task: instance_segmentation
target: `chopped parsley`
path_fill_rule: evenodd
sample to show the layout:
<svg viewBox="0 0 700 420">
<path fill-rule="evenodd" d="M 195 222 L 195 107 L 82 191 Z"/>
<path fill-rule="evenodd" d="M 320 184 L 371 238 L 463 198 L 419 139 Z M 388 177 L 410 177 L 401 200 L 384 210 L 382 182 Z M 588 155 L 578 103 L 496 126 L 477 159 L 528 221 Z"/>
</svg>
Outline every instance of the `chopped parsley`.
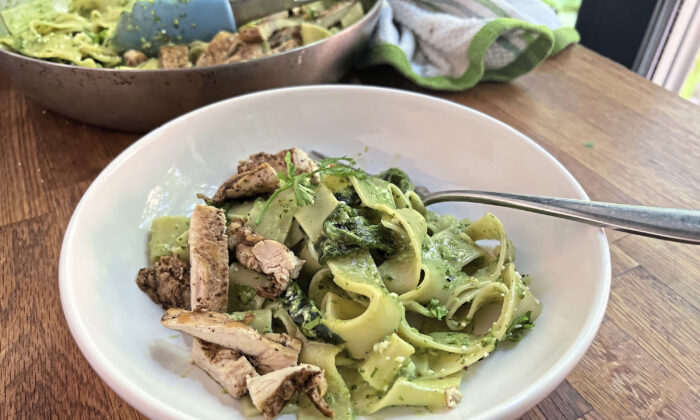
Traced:
<svg viewBox="0 0 700 420">
<path fill-rule="evenodd" d="M 427 306 L 427 309 L 436 319 L 441 320 L 446 316 L 447 316 L 449 312 L 444 304 L 443 304 L 437 299 L 433 297 Z"/>
<path fill-rule="evenodd" d="M 375 367 L 370 375 L 370 378 L 373 378 L 377 372 L 378 371 L 378 367 Z"/>
<path fill-rule="evenodd" d="M 507 330 L 505 338 L 511 341 L 516 342 L 520 341 L 524 332 L 534 327 L 535 325 L 531 320 L 531 311 L 528 311 L 526 314 L 515 319 L 511 325 Z"/>
<path fill-rule="evenodd" d="M 583 143 L 584 147 L 589 148 L 593 148 L 595 144 L 595 143 L 591 141 L 588 141 Z"/>
</svg>

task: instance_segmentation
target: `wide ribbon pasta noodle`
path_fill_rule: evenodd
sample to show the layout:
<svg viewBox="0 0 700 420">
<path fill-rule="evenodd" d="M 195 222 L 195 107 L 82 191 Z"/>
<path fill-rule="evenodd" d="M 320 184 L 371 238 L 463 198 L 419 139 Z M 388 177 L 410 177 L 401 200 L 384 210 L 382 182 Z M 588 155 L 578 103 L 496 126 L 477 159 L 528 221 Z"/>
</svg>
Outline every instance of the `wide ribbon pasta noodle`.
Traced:
<svg viewBox="0 0 700 420">
<path fill-rule="evenodd" d="M 369 301 L 367 308 L 362 314 L 350 319 L 341 319 L 328 312 L 326 322 L 329 327 L 346 341 L 346 348 L 350 356 L 359 359 L 364 358 L 370 351 L 375 343 L 398 329 L 403 315 L 403 309 L 395 296 L 390 295 L 388 290 L 383 285 L 376 266 L 369 253 L 365 251 L 360 251 L 355 254 L 347 257 L 334 259 L 328 262 L 328 266 L 334 276 L 333 281 L 344 290 L 367 297 Z"/>
<path fill-rule="evenodd" d="M 342 165 L 330 176 L 316 169 L 305 179 L 294 178 L 295 166 L 279 176 L 282 185 L 292 186 L 304 181 L 306 193 L 313 192 L 303 203 L 294 188 L 282 189 L 267 199 L 263 197 L 222 204 L 228 218 L 247 218 L 247 226 L 263 237 L 283 244 L 304 262 L 298 277 L 288 287 L 282 300 L 255 295 L 255 290 L 268 288 L 271 279 L 237 261 L 230 265 L 229 311 L 260 311 L 262 328 L 280 329 L 303 342 L 299 360 L 322 368 L 328 384 L 326 400 L 338 419 L 351 419 L 357 414 L 372 414 L 386 407 L 410 405 L 440 409 L 453 407 L 461 398 L 459 388 L 465 368 L 487 357 L 505 340 L 518 341 L 540 313 L 541 305 L 515 267 L 515 249 L 499 219 L 488 213 L 476 221 L 428 212 L 403 171 L 390 169 L 383 177 L 373 177 L 341 164 L 342 159 L 331 159 L 327 167 Z M 178 255 L 182 240 L 187 237 L 186 219 L 170 218 L 154 223 L 153 256 Z M 303 394 L 297 399 L 299 419 L 319 419 L 323 416 Z M 310 333 L 310 325 L 301 320 L 314 319 L 313 328 L 322 327 L 323 333 Z M 294 304 L 288 303 L 293 289 Z M 268 322 L 272 313 L 277 323 Z"/>
</svg>

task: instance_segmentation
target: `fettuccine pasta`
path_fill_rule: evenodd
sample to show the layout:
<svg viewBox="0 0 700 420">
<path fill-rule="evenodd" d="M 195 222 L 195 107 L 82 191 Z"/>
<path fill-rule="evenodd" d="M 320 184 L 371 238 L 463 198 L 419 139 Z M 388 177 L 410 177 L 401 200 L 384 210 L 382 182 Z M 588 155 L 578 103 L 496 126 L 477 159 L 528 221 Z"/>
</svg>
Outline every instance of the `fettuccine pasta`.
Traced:
<svg viewBox="0 0 700 420">
<path fill-rule="evenodd" d="M 228 221 L 245 220 L 250 232 L 283 244 L 304 262 L 299 274 L 280 297 L 269 298 L 255 293 L 270 282 L 241 260 L 231 263 L 228 312 L 270 310 L 275 320 L 271 328 L 297 338 L 303 343 L 299 361 L 322 368 L 328 385 L 325 400 L 339 419 L 351 419 L 355 415 L 371 415 L 386 407 L 411 405 L 439 409 L 453 408 L 462 398 L 459 387 L 465 369 L 488 356 L 504 341 L 518 341 L 541 312 L 541 304 L 529 290 L 530 279 L 515 270 L 515 248 L 498 218 L 491 213 L 473 221 L 427 211 L 407 176 L 395 167 L 375 177 L 351 167 L 352 159 L 326 159 L 305 172 L 299 170 L 289 152 L 279 171 L 280 184 L 274 194 L 244 199 L 228 199 L 216 204 L 216 195 L 209 203 L 225 209 Z M 305 396 L 298 397 L 298 418 L 316 418 L 322 416 Z M 181 231 L 168 235 L 161 234 L 157 237 L 180 237 Z M 162 255 L 163 246 L 152 252 Z"/>
</svg>

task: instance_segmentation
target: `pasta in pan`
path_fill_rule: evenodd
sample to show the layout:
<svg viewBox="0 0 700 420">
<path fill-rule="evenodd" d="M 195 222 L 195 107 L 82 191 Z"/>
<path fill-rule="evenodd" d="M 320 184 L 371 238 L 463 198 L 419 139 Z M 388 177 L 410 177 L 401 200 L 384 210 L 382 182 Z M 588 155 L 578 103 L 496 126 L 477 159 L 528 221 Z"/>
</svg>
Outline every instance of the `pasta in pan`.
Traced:
<svg viewBox="0 0 700 420">
<path fill-rule="evenodd" d="M 154 22 L 145 22 L 160 29 L 159 35 L 151 39 L 142 38 L 133 49 L 127 50 L 116 41 L 124 31 L 139 30 L 139 25 L 130 25 L 124 28 L 124 15 L 132 13 L 133 9 L 147 5 L 148 1 L 126 0 L 24 0 L 17 2 L 0 2 L 0 47 L 30 57 L 83 67 L 128 70 L 178 69 L 228 64 L 246 61 L 280 53 L 304 46 L 326 38 L 352 25 L 365 15 L 363 2 L 358 0 L 319 0 L 286 10 L 270 10 L 271 14 L 247 22 L 234 33 L 223 30 L 210 39 L 199 39 L 183 42 L 181 35 L 176 35 L 181 26 L 196 26 L 197 22 L 186 24 L 181 21 L 187 19 L 186 12 L 169 22 L 151 10 Z"/>
<path fill-rule="evenodd" d="M 277 170 L 279 181 L 268 193 L 255 197 L 217 199 L 220 193 L 232 195 L 231 183 L 226 183 L 207 204 L 221 208 L 227 218 L 229 242 L 242 221 L 248 240 L 272 240 L 284 246 L 302 263 L 297 275 L 277 297 L 269 294 L 278 279 L 246 260 L 239 243 L 233 251 L 229 276 L 227 312 L 235 314 L 269 311 L 272 319 L 267 331 L 281 332 L 300 341 L 299 362 L 321 368 L 324 376 L 324 400 L 336 418 L 349 419 L 356 415 L 370 415 L 386 407 L 412 405 L 437 409 L 452 408 L 462 399 L 459 389 L 464 369 L 491 354 L 502 341 L 518 341 L 541 312 L 541 305 L 528 288 L 530 277 L 519 274 L 515 267 L 515 249 L 498 218 L 489 213 L 474 221 L 428 212 L 405 174 L 394 168 L 374 177 L 352 167 L 353 160 L 344 158 L 313 162 L 299 149 L 291 149 L 276 155 L 259 154 Z M 295 401 L 298 418 L 316 418 L 326 414 L 313 399 L 299 391 Z M 164 244 L 152 244 L 152 255 L 163 255 Z M 250 397 L 255 405 L 257 397 L 251 390 Z M 154 231 L 153 237 L 169 237 Z M 488 248 L 483 241 L 498 244 Z"/>
</svg>

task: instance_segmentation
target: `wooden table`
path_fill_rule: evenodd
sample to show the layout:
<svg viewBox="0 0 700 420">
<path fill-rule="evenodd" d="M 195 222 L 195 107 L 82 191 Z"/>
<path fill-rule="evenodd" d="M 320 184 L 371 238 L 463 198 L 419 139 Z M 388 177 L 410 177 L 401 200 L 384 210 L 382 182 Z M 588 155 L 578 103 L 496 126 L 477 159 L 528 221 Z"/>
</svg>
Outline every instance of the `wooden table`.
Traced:
<svg viewBox="0 0 700 420">
<path fill-rule="evenodd" d="M 63 233 L 77 201 L 100 171 L 138 136 L 93 128 L 63 118 L 26 99 L 0 75 L 0 180 L 2 187 L 0 201 L 0 418 L 135 418 L 141 415 L 110 390 L 87 364 L 70 335 L 61 310 L 57 282 L 57 265 Z M 594 200 L 678 207 L 700 208 L 700 109 L 583 47 L 573 46 L 539 67 L 536 71 L 509 84 L 484 84 L 464 93 L 430 93 L 478 109 L 513 126 L 546 148 L 572 172 Z M 566 381 L 524 418 L 573 419 L 664 417 L 678 419 L 697 418 L 700 414 L 700 311 L 700 247 L 665 242 L 608 231 L 613 263 L 612 291 L 605 319 L 591 348 Z M 353 76 L 353 80 L 417 90 L 388 69 L 372 69 Z"/>
</svg>

